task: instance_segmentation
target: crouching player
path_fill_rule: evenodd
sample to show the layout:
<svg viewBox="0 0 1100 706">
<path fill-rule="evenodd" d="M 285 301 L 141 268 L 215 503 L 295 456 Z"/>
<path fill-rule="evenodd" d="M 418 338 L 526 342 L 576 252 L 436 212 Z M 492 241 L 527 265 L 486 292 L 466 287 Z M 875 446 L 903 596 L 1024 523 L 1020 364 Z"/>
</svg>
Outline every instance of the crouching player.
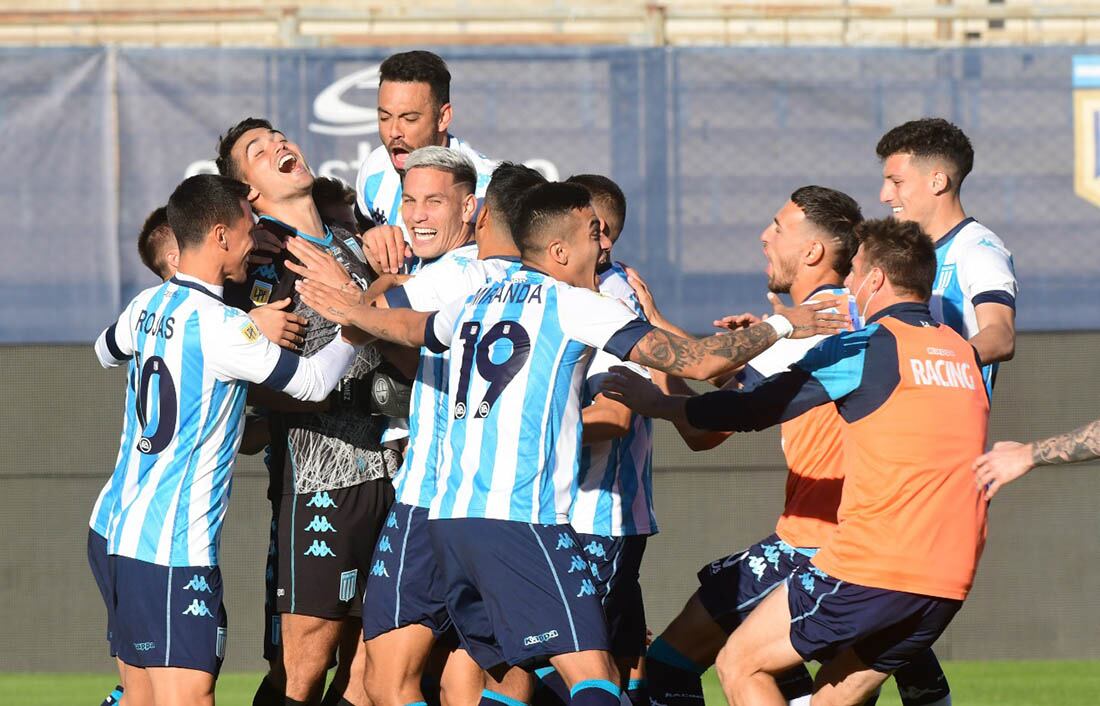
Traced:
<svg viewBox="0 0 1100 706">
<path fill-rule="evenodd" d="M 945 629 L 970 590 L 986 534 L 986 505 L 970 478 L 970 466 L 983 449 L 988 419 L 988 399 L 973 348 L 950 328 L 934 323 L 927 305 L 936 265 L 934 247 L 917 225 L 888 221 L 865 221 L 856 230 L 860 243 L 847 283 L 867 317 L 866 328 L 824 340 L 795 365 L 746 391 L 719 391 L 693 398 L 667 396 L 623 371 L 606 381 L 607 394 L 648 415 L 685 422 L 702 429 L 746 431 L 762 429 L 832 402 L 843 420 L 845 476 L 837 528 L 818 553 L 767 596 L 726 642 L 716 661 L 722 686 L 731 704 L 785 704 L 775 677 L 807 660 L 824 662 L 815 682 L 814 703 L 861 705 L 891 673 L 930 646 Z"/>
</svg>

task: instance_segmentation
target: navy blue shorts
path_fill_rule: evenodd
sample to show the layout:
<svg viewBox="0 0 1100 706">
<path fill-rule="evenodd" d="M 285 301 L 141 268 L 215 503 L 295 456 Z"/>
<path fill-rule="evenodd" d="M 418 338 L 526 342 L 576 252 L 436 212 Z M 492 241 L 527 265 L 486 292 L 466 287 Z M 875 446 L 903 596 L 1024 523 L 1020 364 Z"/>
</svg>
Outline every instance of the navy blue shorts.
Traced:
<svg viewBox="0 0 1100 706">
<path fill-rule="evenodd" d="M 217 676 L 224 657 L 227 633 L 227 618 L 223 603 L 223 589 L 219 567 L 168 567 L 115 555 L 116 617 L 118 655 L 126 664 L 143 667 L 176 667 L 200 670 Z"/>
<path fill-rule="evenodd" d="M 370 640 L 391 630 L 409 625 L 418 624 L 428 626 L 438 636 L 446 632 L 451 626 L 444 599 L 442 580 L 428 533 L 428 509 L 399 503 L 393 506 L 388 516 L 371 560 L 366 590 L 371 599 L 364 602 L 362 618 L 364 640 Z"/>
<path fill-rule="evenodd" d="M 545 663 L 550 656 L 582 650 L 609 650 L 606 624 L 593 572 L 570 525 L 540 525 L 492 519 L 465 518 L 428 521 L 429 535 L 444 580 L 446 605 L 462 646 L 484 670 L 505 664 L 527 668 Z"/>
<path fill-rule="evenodd" d="M 791 616 L 790 638 L 795 650 L 807 661 L 827 661 L 850 647 L 863 663 L 880 672 L 891 673 L 931 646 L 946 628 L 962 605 L 962 601 L 862 586 L 838 580 L 809 563 L 798 569 L 788 580 L 788 600 Z"/>
<path fill-rule="evenodd" d="M 107 638 L 111 657 L 117 656 L 118 652 L 115 636 L 115 616 L 114 559 L 108 555 L 106 538 L 89 528 L 87 546 L 88 561 L 97 586 L 105 605 L 107 616 Z"/>
<path fill-rule="evenodd" d="M 577 537 L 595 575 L 597 589 L 601 597 L 608 628 L 611 653 L 617 657 L 636 657 L 645 654 L 646 636 L 646 622 L 642 589 L 640 585 L 640 569 L 646 546 L 647 537 L 643 535 L 619 537 L 610 537 L 578 533 Z"/>
<path fill-rule="evenodd" d="M 278 536 L 277 505 L 273 503 L 267 559 L 265 569 L 264 633 L 263 644 L 263 660 L 270 662 L 280 658 L 281 652 L 281 617 L 276 608 L 276 599 L 278 568 L 278 551 L 277 546 Z"/>
<path fill-rule="evenodd" d="M 700 585 L 698 595 L 704 607 L 715 622 L 728 633 L 732 633 L 758 604 L 767 595 L 790 576 L 798 567 L 808 562 L 813 550 L 800 551 L 779 538 L 775 533 L 746 549 L 714 561 L 702 568 L 697 574 Z"/>
</svg>

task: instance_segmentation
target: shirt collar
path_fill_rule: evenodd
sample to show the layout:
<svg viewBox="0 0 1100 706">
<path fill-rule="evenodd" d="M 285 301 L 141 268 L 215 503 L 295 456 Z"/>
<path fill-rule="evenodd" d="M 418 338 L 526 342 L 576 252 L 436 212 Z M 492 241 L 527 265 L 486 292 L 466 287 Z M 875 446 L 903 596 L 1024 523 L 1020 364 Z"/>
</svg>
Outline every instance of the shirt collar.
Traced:
<svg viewBox="0 0 1100 706">
<path fill-rule="evenodd" d="M 331 230 L 327 225 L 323 225 L 324 238 L 320 239 L 305 233 L 290 225 L 276 218 L 266 215 L 261 215 L 258 220 L 268 220 L 294 232 L 297 237 L 300 237 L 320 247 L 328 248 L 334 240 L 334 236 Z"/>
<path fill-rule="evenodd" d="M 967 217 L 953 228 L 935 243 L 936 250 L 946 246 L 966 225 L 977 221 L 972 217 Z"/>
<path fill-rule="evenodd" d="M 179 286 L 196 290 L 206 294 L 220 301 L 224 300 L 223 299 L 224 286 L 214 285 L 189 275 L 178 272 L 169 280 Z"/>
<path fill-rule="evenodd" d="M 913 325 L 919 325 L 930 324 L 938 327 L 931 314 L 927 303 L 921 302 L 900 302 L 889 306 L 877 312 L 866 320 L 865 327 L 882 318 L 889 316 Z"/>
</svg>

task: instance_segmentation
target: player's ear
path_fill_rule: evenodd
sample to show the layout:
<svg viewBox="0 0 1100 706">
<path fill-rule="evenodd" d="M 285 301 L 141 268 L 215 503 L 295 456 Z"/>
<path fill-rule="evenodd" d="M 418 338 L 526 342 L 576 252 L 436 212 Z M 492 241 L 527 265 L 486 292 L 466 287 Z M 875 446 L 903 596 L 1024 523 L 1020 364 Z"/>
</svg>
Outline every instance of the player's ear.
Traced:
<svg viewBox="0 0 1100 706">
<path fill-rule="evenodd" d="M 807 265 L 813 266 L 817 265 L 823 260 L 826 251 L 823 243 L 819 240 L 813 239 L 808 242 L 805 252 L 804 260 Z"/>
<path fill-rule="evenodd" d="M 223 224 L 216 224 L 213 231 L 215 241 L 220 249 L 227 252 L 230 250 L 228 236 L 229 228 Z"/>
<path fill-rule="evenodd" d="M 440 106 L 437 122 L 437 132 L 443 133 L 447 131 L 452 120 L 452 111 L 450 103 L 446 103 Z"/>
<path fill-rule="evenodd" d="M 559 240 L 553 240 L 547 245 L 547 250 L 552 260 L 560 265 L 564 266 L 568 264 L 569 260 L 569 255 L 568 250 L 563 241 Z"/>
<path fill-rule="evenodd" d="M 255 202 L 261 195 L 259 191 L 249 184 L 245 184 L 249 187 L 249 191 L 246 198 L 249 204 L 254 204 Z"/>
<path fill-rule="evenodd" d="M 474 222 L 475 231 L 480 231 L 488 227 L 488 208 L 482 208 L 476 215 Z"/>
<path fill-rule="evenodd" d="M 462 216 L 464 224 L 474 222 L 474 219 L 477 212 L 477 197 L 472 193 L 464 197 Z"/>
<path fill-rule="evenodd" d="M 169 250 L 165 253 L 165 260 L 173 269 L 178 269 L 179 261 L 179 251 L 177 247 Z"/>
<path fill-rule="evenodd" d="M 947 173 L 940 169 L 934 169 L 930 175 L 931 179 L 931 188 L 934 194 L 938 196 L 949 190 L 951 181 Z"/>
</svg>

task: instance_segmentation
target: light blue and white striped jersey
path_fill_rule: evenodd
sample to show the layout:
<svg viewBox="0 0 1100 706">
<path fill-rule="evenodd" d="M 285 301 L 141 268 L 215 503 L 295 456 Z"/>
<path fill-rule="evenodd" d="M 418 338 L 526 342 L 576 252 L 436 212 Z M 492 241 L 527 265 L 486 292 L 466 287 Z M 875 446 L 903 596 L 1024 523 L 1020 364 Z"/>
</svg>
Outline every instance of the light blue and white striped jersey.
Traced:
<svg viewBox="0 0 1100 706">
<path fill-rule="evenodd" d="M 998 236 L 972 218 L 966 218 L 936 243 L 937 270 L 930 302 L 930 309 L 934 319 L 947 325 L 969 341 L 979 330 L 974 309 L 976 305 L 988 302 L 1004 304 L 1014 309 L 1018 288 L 1012 256 Z M 982 373 L 988 390 L 991 394 L 998 363 L 982 366 Z"/>
<path fill-rule="evenodd" d="M 653 328 L 618 300 L 557 281 L 543 273 L 524 267 L 506 278 L 487 285 L 468 298 L 451 303 L 430 317 L 425 334 L 427 347 L 438 352 L 451 348 L 448 382 L 449 400 L 439 485 L 428 516 L 433 519 L 474 517 L 548 524 L 566 524 L 575 492 L 581 440 L 581 392 L 591 350 L 598 347 L 624 360 L 637 342 Z"/>
<path fill-rule="evenodd" d="M 422 347 L 416 376 L 411 392 L 409 424 L 410 439 L 401 468 L 393 479 L 396 503 L 428 508 L 435 493 L 441 448 L 446 427 L 448 351 L 438 354 Z M 424 312 L 436 311 L 457 298 L 464 299 L 488 282 L 508 276 L 521 267 L 518 258 L 490 258 L 478 261 L 476 246 L 467 246 L 449 252 L 424 268 L 400 287 L 388 291 L 385 296 L 389 307 L 402 307 Z"/>
<path fill-rule="evenodd" d="M 652 535 L 658 532 L 653 503 L 652 472 L 652 421 L 633 412 L 630 419 L 631 428 L 623 437 L 584 446 L 581 453 L 578 477 L 578 488 L 570 514 L 570 524 L 580 533 L 607 536 Z M 596 351 L 588 368 L 583 405 L 588 406 L 601 390 L 602 381 L 613 365 L 625 365 L 648 379 L 650 374 L 644 367 L 628 362 L 622 362 L 604 351 Z M 616 262 L 599 275 L 600 292 L 621 301 L 629 306 L 640 316 L 645 316 L 633 290 L 629 285 L 623 264 Z"/>
<path fill-rule="evenodd" d="M 358 207 L 362 214 L 372 218 L 378 224 L 396 225 L 406 231 L 406 240 L 410 240 L 401 215 L 402 182 L 383 144 L 372 151 L 361 165 L 356 177 L 356 190 Z M 448 134 L 448 147 L 461 152 L 471 159 L 477 171 L 478 177 L 475 193 L 480 207 L 485 195 L 485 191 L 497 162 L 487 158 L 461 139 Z"/>
<path fill-rule="evenodd" d="M 302 399 L 322 400 L 333 389 L 356 355 L 356 349 L 338 338 L 307 361 L 270 343 L 243 311 L 222 304 L 222 289 L 179 273 L 169 281 L 140 293 L 96 342 L 95 351 L 102 365 L 109 368 L 130 360 L 126 408 L 119 453 L 113 475 L 96 502 L 90 525 L 107 538 L 109 553 L 167 566 L 209 566 L 217 564 L 218 541 L 230 493 L 232 465 L 241 439 L 247 382 L 259 383 Z"/>
</svg>

